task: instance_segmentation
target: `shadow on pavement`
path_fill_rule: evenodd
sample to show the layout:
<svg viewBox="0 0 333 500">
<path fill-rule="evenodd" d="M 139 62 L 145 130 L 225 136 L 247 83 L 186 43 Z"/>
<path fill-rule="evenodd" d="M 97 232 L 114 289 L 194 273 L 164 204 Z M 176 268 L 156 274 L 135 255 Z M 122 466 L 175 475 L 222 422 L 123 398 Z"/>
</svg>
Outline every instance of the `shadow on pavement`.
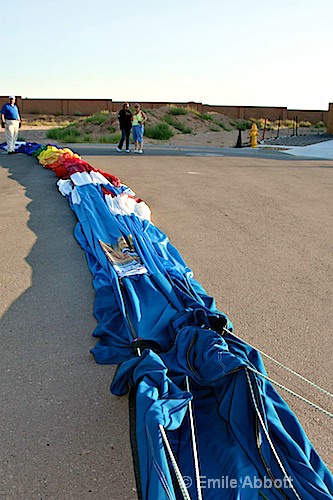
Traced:
<svg viewBox="0 0 333 500">
<path fill-rule="evenodd" d="M 93 315 L 93 298 L 92 278 L 86 263 L 84 253 L 74 239 L 73 232 L 76 220 L 65 199 L 57 192 L 55 174 L 42 168 L 35 159 L 19 155 L 7 157 L 3 154 L 0 158 L 1 166 L 8 169 L 10 178 L 26 189 L 26 195 L 31 201 L 27 207 L 30 217 L 27 225 L 37 239 L 26 259 L 32 271 L 32 285 L 12 303 L 0 320 L 2 347 L 0 358 L 1 396 L 3 403 L 0 410 L 3 431 L 0 472 L 0 494 L 2 498 L 11 496 L 31 498 L 38 494 L 40 498 L 111 498 L 109 491 L 123 489 L 122 498 L 135 498 L 127 419 L 127 400 L 110 396 L 109 387 L 113 373 L 113 367 L 96 365 L 88 351 L 94 343 L 91 334 L 96 325 Z"/>
</svg>

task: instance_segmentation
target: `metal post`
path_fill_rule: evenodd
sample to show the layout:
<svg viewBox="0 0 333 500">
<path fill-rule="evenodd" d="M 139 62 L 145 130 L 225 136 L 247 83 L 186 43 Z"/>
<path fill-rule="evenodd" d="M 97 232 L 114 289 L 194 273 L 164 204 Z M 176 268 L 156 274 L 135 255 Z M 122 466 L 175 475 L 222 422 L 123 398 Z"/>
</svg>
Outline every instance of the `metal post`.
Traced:
<svg viewBox="0 0 333 500">
<path fill-rule="evenodd" d="M 262 135 L 261 141 L 264 142 L 266 129 L 267 122 L 267 118 L 265 118 L 264 125 L 264 127 Z"/>
</svg>

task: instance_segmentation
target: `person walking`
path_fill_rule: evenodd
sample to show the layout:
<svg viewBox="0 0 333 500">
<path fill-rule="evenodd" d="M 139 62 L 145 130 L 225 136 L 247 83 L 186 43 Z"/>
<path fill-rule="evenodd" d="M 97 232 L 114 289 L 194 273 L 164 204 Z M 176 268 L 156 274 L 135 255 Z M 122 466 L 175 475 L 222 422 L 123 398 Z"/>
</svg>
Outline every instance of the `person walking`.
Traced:
<svg viewBox="0 0 333 500">
<path fill-rule="evenodd" d="M 15 154 L 15 144 L 18 137 L 19 129 L 21 126 L 21 119 L 20 114 L 18 108 L 15 103 L 15 97 L 10 95 L 8 103 L 2 106 L 1 113 L 1 124 L 2 128 L 5 128 L 5 134 L 7 146 L 7 150 L 8 154 Z"/>
<path fill-rule="evenodd" d="M 133 115 L 132 127 L 132 131 L 133 139 L 135 143 L 135 148 L 134 153 L 142 154 L 143 152 L 142 148 L 143 144 L 144 123 L 147 121 L 147 117 L 145 113 L 141 110 L 140 106 L 137 102 L 135 105 L 135 112 Z"/>
<path fill-rule="evenodd" d="M 120 152 L 122 151 L 123 144 L 126 139 L 126 153 L 130 153 L 129 144 L 130 134 L 132 126 L 132 114 L 129 108 L 129 103 L 127 102 L 123 104 L 122 108 L 119 113 L 118 116 L 119 123 L 122 134 L 120 141 L 117 148 L 117 151 Z"/>
</svg>

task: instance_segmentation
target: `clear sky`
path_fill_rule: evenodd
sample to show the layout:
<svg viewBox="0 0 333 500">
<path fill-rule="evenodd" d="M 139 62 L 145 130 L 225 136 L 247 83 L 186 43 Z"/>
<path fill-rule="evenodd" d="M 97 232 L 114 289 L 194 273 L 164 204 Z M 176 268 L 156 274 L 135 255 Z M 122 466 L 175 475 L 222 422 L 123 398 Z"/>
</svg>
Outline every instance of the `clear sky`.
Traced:
<svg viewBox="0 0 333 500">
<path fill-rule="evenodd" d="M 306 109 L 328 109 L 328 103 L 333 101 L 333 0 L 171 0 L 163 1 L 153 0 L 11 0 L 9 11 L 2 13 L 2 68 L 0 80 L 0 95 L 15 94 L 23 97 L 78 98 L 110 98 L 115 100 L 144 101 L 195 101 L 209 104 L 263 106 L 283 106 Z"/>
</svg>

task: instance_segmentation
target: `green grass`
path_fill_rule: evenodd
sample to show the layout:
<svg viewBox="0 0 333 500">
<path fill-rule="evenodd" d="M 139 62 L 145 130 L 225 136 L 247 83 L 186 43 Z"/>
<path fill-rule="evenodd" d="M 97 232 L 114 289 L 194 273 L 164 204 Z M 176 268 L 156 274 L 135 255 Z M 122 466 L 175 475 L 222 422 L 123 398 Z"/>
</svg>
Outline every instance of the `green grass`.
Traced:
<svg viewBox="0 0 333 500">
<path fill-rule="evenodd" d="M 119 142 L 121 133 L 116 131 L 115 127 L 110 126 L 108 129 L 111 133 L 102 135 L 93 136 L 91 131 L 80 132 L 77 127 L 79 121 L 63 127 L 59 127 L 51 129 L 46 132 L 46 137 L 58 141 L 65 143 L 89 143 L 93 142 L 100 143 L 111 143 L 113 144 Z M 106 121 L 109 117 L 109 111 L 102 111 L 82 121 L 79 123 L 86 124 L 100 125 Z"/>
<path fill-rule="evenodd" d="M 170 106 L 168 110 L 168 114 L 176 116 L 180 115 L 184 115 L 188 114 L 188 110 L 186 108 L 180 107 L 176 107 Z"/>
<path fill-rule="evenodd" d="M 161 140 L 166 140 L 170 139 L 173 135 L 172 129 L 171 129 L 167 123 L 158 123 L 157 125 L 153 126 L 147 126 L 145 129 L 145 135 L 149 138 Z"/>
<path fill-rule="evenodd" d="M 84 120 L 84 122 L 93 124 L 97 125 L 100 125 L 105 122 L 108 118 L 110 113 L 108 111 L 103 110 L 91 116 Z"/>
<path fill-rule="evenodd" d="M 191 108 L 191 113 L 198 117 L 199 118 L 206 121 L 211 121 L 213 125 L 209 126 L 210 130 L 214 131 L 218 131 L 215 126 L 219 126 L 220 127 L 226 131 L 231 131 L 234 129 L 233 128 L 227 125 L 222 122 L 217 121 L 213 114 L 206 113 L 202 113 L 198 111 L 195 109 Z M 235 126 L 236 126 L 236 122 L 235 122 L 231 124 Z"/>
<path fill-rule="evenodd" d="M 232 127 L 229 126 L 222 122 L 218 122 L 216 121 L 215 123 L 224 130 L 228 132 L 232 131 L 233 130 Z"/>
<path fill-rule="evenodd" d="M 172 116 L 171 116 L 167 114 L 165 116 L 164 114 L 163 121 L 172 126 L 181 132 L 185 134 L 189 134 L 192 133 L 192 129 L 189 127 L 187 127 L 181 122 Z"/>
<path fill-rule="evenodd" d="M 209 130 L 215 132 L 219 132 L 220 130 L 220 129 L 216 124 L 213 124 L 209 125 Z"/>
<path fill-rule="evenodd" d="M 74 142 L 81 142 L 78 140 L 81 135 L 80 131 L 75 127 L 76 126 L 71 125 L 70 126 L 63 128 L 57 128 L 51 129 L 46 132 L 46 137 L 50 139 L 55 139 L 55 140 L 67 143 Z"/>
<path fill-rule="evenodd" d="M 92 134 L 90 133 L 83 133 L 82 135 L 81 133 L 79 137 L 78 137 L 76 142 L 83 143 L 89 143 L 98 142 L 94 140 Z"/>
<path fill-rule="evenodd" d="M 189 108 L 190 112 L 194 115 L 203 120 L 210 121 L 216 123 L 216 121 L 213 115 L 209 113 L 202 113 L 197 110 L 198 109 L 193 108 Z"/>
<path fill-rule="evenodd" d="M 212 115 L 211 115 L 207 113 L 204 113 L 200 115 L 200 118 L 204 120 L 215 121 Z"/>
<path fill-rule="evenodd" d="M 121 136 L 121 132 L 117 132 L 106 135 L 100 135 L 96 137 L 94 141 L 98 143 L 106 143 L 115 144 L 119 143 Z"/>
<path fill-rule="evenodd" d="M 94 136 L 90 133 L 82 133 L 74 126 L 72 125 L 65 128 L 57 128 L 48 130 L 46 134 L 47 138 L 56 140 L 65 143 L 90 143 L 94 142 L 99 143 L 106 143 L 115 144 L 119 142 L 121 137 L 121 132 L 116 132 L 109 134 L 100 135 Z"/>
</svg>

